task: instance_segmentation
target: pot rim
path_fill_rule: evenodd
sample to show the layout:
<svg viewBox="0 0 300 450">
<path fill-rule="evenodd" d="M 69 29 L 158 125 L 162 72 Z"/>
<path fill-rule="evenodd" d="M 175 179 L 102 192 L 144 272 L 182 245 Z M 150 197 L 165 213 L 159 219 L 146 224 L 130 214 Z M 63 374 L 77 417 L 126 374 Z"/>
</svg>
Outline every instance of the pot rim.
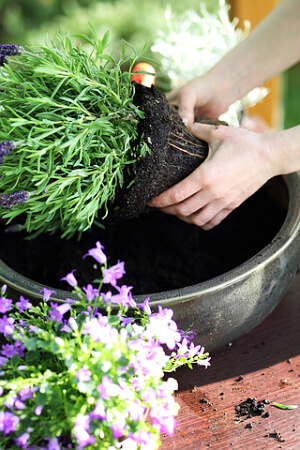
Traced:
<svg viewBox="0 0 300 450">
<path fill-rule="evenodd" d="M 235 284 L 248 277 L 256 271 L 268 265 L 288 248 L 294 240 L 300 229 L 300 171 L 282 177 L 285 182 L 288 190 L 289 200 L 287 212 L 285 220 L 275 237 L 254 256 L 229 271 L 223 273 L 203 282 L 185 287 L 151 294 L 144 294 L 134 295 L 134 299 L 138 303 L 144 302 L 145 298 L 150 297 L 150 302 L 151 306 L 165 305 L 170 303 L 174 304 L 180 302 L 189 300 L 196 293 L 198 297 L 216 292 Z M 18 273 L 8 266 L 0 259 L 0 282 L 15 290 L 34 298 L 42 299 L 41 290 L 45 287 L 49 289 L 55 290 L 55 288 L 49 287 L 28 278 Z M 51 296 L 49 300 L 59 301 L 63 301 L 74 295 L 70 292 L 56 288 L 55 295 Z"/>
</svg>

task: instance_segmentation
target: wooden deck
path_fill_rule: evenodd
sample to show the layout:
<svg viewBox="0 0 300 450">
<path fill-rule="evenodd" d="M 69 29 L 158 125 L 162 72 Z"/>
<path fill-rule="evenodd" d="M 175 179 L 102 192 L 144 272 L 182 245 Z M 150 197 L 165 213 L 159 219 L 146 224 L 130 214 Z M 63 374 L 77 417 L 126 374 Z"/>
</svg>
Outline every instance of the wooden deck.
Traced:
<svg viewBox="0 0 300 450">
<path fill-rule="evenodd" d="M 275 449 L 300 450 L 300 273 L 294 279 L 288 293 L 269 317 L 252 331 L 231 345 L 212 353 L 212 366 L 207 369 L 198 366 L 193 370 L 183 368 L 174 375 L 180 386 L 175 398 L 180 406 L 176 431 L 173 437 L 162 436 L 162 450 L 174 449 L 178 450 L 193 449 L 235 449 L 242 450 Z M 264 414 L 247 418 L 238 418 L 234 407 L 249 398 L 255 398 L 259 401 L 264 399 L 286 405 L 293 404 L 299 405 L 299 409 L 289 410 L 281 410 L 267 403 Z"/>
</svg>

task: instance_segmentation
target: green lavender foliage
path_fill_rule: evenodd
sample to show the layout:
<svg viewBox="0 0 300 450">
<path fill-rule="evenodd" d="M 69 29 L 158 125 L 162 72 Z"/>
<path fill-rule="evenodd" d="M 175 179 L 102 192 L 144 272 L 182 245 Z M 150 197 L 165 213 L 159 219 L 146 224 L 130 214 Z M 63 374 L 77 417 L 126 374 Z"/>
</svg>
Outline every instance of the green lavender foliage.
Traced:
<svg viewBox="0 0 300 450">
<path fill-rule="evenodd" d="M 5 157 L 0 167 L 0 194 L 23 190 L 29 193 L 29 198 L 25 203 L 17 205 L 10 209 L 0 209 L 0 216 L 7 222 L 24 213 L 26 230 L 34 235 L 45 231 L 53 233 L 58 229 L 62 230 L 62 237 L 68 238 L 79 232 L 79 236 L 94 223 L 100 224 L 114 200 L 117 191 L 124 184 L 124 170 L 140 155 L 150 150 L 143 142 L 133 145 L 137 137 L 137 124 L 143 114 L 133 103 L 134 88 L 130 81 L 130 71 L 138 55 L 132 47 L 123 43 L 118 62 L 105 52 L 109 36 L 106 32 L 101 40 L 98 36 L 92 26 L 93 39 L 77 35 L 77 39 L 88 46 L 75 46 L 69 37 L 62 38 L 58 33 L 51 43 L 40 44 L 25 50 L 2 68 L 0 79 L 0 141 L 15 141 L 17 145 L 13 152 Z M 126 63 L 128 72 L 122 72 L 121 68 Z M 131 55 L 126 57 L 127 47 L 130 47 Z"/>
</svg>

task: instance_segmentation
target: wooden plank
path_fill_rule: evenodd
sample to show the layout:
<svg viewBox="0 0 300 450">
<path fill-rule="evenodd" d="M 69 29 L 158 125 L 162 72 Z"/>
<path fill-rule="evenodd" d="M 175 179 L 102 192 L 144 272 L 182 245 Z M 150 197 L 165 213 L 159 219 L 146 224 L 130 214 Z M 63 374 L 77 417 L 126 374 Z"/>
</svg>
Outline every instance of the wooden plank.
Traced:
<svg viewBox="0 0 300 450">
<path fill-rule="evenodd" d="M 290 450 L 300 449 L 300 273 L 299 273 L 294 279 L 289 291 L 272 314 L 261 324 L 252 331 L 234 343 L 211 354 L 212 366 L 205 370 L 199 366 L 193 370 L 184 368 L 177 372 L 174 377 L 178 380 L 179 388 L 176 399 L 180 406 L 177 428 L 173 437 L 162 435 L 162 450 L 177 449 L 183 450 L 190 449 L 194 450 L 211 448 L 216 449 L 232 448 L 241 450 L 276 449 L 282 448 Z M 299 408 L 294 410 L 281 410 L 269 405 L 264 408 L 267 414 L 243 420 L 237 417 L 235 406 L 249 398 L 255 397 L 259 401 L 265 399 L 283 404 L 298 404 Z"/>
</svg>

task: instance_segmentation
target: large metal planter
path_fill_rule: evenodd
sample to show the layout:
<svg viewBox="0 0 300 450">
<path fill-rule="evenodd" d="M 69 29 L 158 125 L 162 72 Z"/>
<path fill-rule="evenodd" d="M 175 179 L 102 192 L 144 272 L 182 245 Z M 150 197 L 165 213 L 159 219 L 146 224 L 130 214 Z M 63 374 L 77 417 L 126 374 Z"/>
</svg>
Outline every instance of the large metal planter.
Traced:
<svg viewBox="0 0 300 450">
<path fill-rule="evenodd" d="M 160 305 L 173 309 L 175 319 L 181 329 L 185 330 L 191 327 L 196 331 L 194 342 L 205 346 L 207 350 L 211 351 L 235 340 L 255 327 L 275 308 L 287 290 L 300 264 L 300 176 L 298 172 L 286 177 L 289 198 L 286 218 L 281 228 L 275 237 L 268 245 L 250 259 L 232 270 L 211 279 L 205 282 L 179 289 L 153 294 L 150 297 L 152 308 Z M 16 298 L 21 294 L 34 298 L 41 298 L 40 291 L 44 286 L 17 273 L 0 260 L 0 284 L 7 284 L 10 295 Z M 70 296 L 69 292 L 56 289 L 57 293 L 52 298 L 62 300 Z M 135 296 L 135 301 L 142 302 L 147 294 Z"/>
</svg>

